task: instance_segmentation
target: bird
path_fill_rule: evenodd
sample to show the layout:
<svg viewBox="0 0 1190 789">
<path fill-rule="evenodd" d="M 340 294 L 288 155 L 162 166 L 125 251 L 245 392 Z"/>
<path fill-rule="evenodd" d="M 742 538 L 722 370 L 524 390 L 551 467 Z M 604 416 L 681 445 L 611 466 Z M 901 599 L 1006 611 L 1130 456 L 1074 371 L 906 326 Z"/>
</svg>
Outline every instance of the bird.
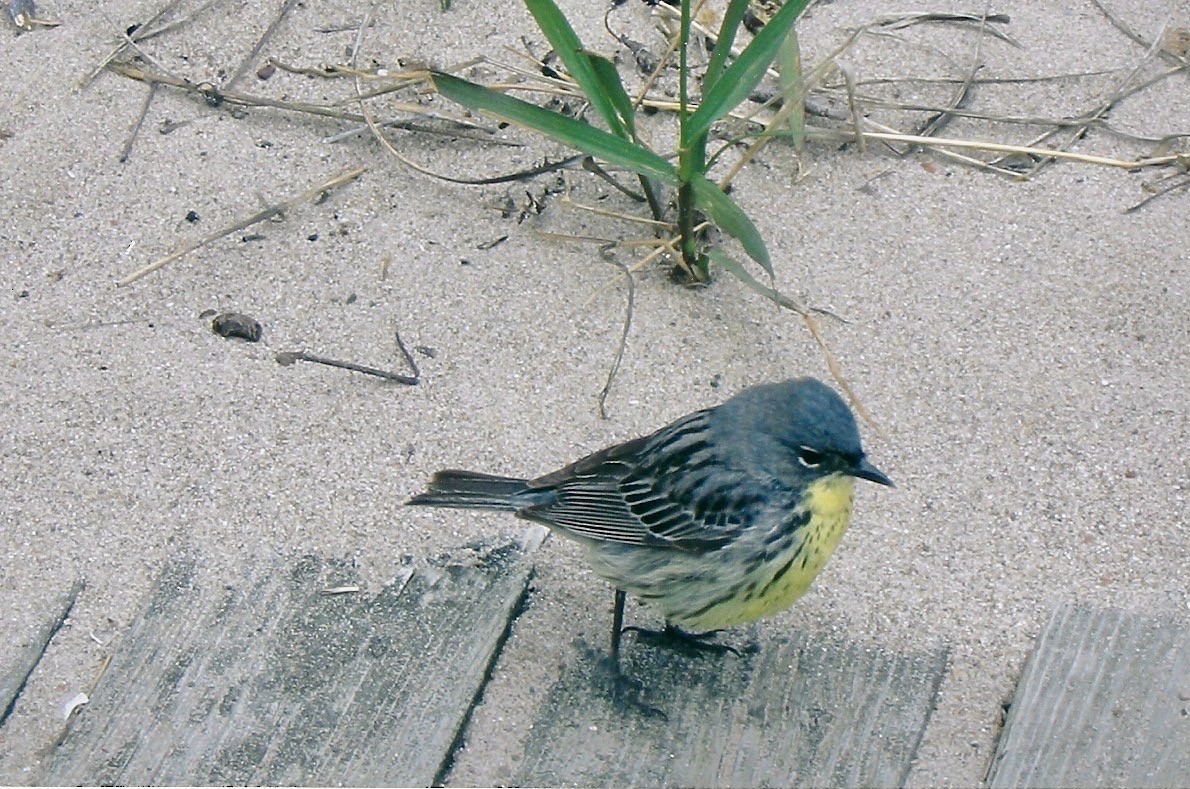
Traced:
<svg viewBox="0 0 1190 789">
<path fill-rule="evenodd" d="M 409 505 L 507 511 L 586 545 L 590 567 L 615 588 L 610 659 L 619 668 L 621 634 L 628 630 L 697 643 L 713 633 L 783 611 L 801 597 L 835 550 L 850 522 L 855 478 L 893 487 L 892 480 L 867 460 L 853 413 L 835 390 L 811 376 L 747 387 L 717 406 L 687 414 L 653 433 L 596 451 L 561 469 L 532 479 L 450 469 L 434 473 L 426 490 L 407 501 Z M 623 627 L 625 598 L 629 594 L 660 608 L 666 619 L 664 632 Z"/>
</svg>

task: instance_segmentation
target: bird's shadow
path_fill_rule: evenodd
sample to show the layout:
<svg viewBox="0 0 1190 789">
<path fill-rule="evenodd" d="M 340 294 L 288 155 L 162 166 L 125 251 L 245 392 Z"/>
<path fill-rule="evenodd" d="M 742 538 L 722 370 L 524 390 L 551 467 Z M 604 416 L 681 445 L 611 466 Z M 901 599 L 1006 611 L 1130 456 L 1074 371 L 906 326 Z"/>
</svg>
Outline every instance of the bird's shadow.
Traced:
<svg viewBox="0 0 1190 789">
<path fill-rule="evenodd" d="M 747 632 L 735 631 L 726 638 L 720 633 L 717 641 L 697 642 L 670 639 L 646 630 L 644 637 L 630 630 L 625 632 L 619 665 L 614 664 L 606 649 L 594 646 L 581 636 L 572 640 L 572 649 L 563 662 L 562 673 L 551 690 L 547 703 L 556 708 L 585 709 L 591 717 L 612 721 L 634 720 L 641 724 L 665 724 L 675 709 L 688 707 L 693 695 L 712 705 L 719 699 L 728 704 L 739 698 L 749 685 L 755 657 L 761 649 L 758 641 Z"/>
</svg>

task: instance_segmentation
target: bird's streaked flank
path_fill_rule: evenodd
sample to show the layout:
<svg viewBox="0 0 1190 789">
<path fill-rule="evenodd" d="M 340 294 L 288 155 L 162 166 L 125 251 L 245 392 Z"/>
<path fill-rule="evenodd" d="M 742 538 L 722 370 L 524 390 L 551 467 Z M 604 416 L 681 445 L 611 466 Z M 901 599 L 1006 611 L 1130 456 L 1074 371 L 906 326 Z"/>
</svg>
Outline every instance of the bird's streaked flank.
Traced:
<svg viewBox="0 0 1190 789">
<path fill-rule="evenodd" d="M 625 592 L 655 604 L 664 612 L 669 634 L 715 630 L 744 623 L 784 610 L 803 594 L 835 549 L 850 521 L 855 477 L 891 486 L 891 480 L 866 460 L 852 412 L 834 390 L 811 377 L 747 388 L 717 407 L 691 413 L 652 434 L 604 449 L 550 474 L 532 480 L 456 470 L 435 473 L 426 492 L 412 498 L 409 504 L 509 511 L 586 544 L 591 567 L 617 589 L 611 655 L 618 661 Z"/>
</svg>

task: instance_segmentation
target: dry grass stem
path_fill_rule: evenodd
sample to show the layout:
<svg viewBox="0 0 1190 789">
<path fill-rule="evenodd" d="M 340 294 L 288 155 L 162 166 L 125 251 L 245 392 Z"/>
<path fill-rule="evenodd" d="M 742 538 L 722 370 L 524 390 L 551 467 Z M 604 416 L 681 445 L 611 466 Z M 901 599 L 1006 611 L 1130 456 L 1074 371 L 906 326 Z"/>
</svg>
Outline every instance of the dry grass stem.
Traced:
<svg viewBox="0 0 1190 789">
<path fill-rule="evenodd" d="M 131 33 L 124 31 L 119 34 L 120 41 L 100 62 L 95 68 L 80 80 L 79 87 L 86 87 L 126 49 L 130 47 L 136 50 L 149 62 L 159 66 L 151 57 L 137 46 L 139 42 L 150 39 L 175 29 L 189 22 L 222 0 L 210 0 L 190 14 L 180 19 L 157 26 L 160 21 L 174 11 L 181 4 L 181 0 L 171 0 L 150 18 L 147 22 L 136 27 Z"/>
<path fill-rule="evenodd" d="M 282 202 L 275 204 L 197 240 L 188 243 L 179 249 L 151 263 L 119 280 L 116 284 L 126 286 L 208 244 L 258 223 L 280 215 L 302 203 L 315 198 L 325 192 L 354 180 L 367 171 L 366 167 L 360 166 L 318 184 L 303 192 Z"/>
<path fill-rule="evenodd" d="M 1163 46 L 1162 36 L 1157 36 L 1154 42 L 1147 41 L 1107 8 L 1101 0 L 1091 0 L 1092 4 L 1107 18 L 1109 22 L 1127 37 L 1139 45 L 1147 51 L 1151 50 L 1156 46 L 1162 56 L 1172 60 L 1180 65 L 1179 70 L 1190 66 L 1190 62 L 1185 53 L 1179 53 Z"/>
<path fill-rule="evenodd" d="M 127 161 L 131 154 L 131 150 L 147 116 L 148 111 L 156 92 L 158 83 L 149 83 L 146 95 L 140 111 L 118 159 L 122 163 Z"/>
<path fill-rule="evenodd" d="M 652 226 L 660 230 L 673 231 L 674 223 L 660 220 L 655 220 L 650 218 L 607 209 L 575 201 L 569 194 L 565 194 L 559 198 L 559 202 L 596 215 L 612 218 L 622 221 Z"/>
<path fill-rule="evenodd" d="M 286 0 L 274 19 L 258 39 L 256 43 L 245 57 L 229 79 L 224 82 L 222 87 L 225 89 L 230 88 L 238 82 L 245 75 L 252 64 L 258 59 L 263 48 L 273 36 L 285 18 L 297 3 L 299 0 Z"/>
<path fill-rule="evenodd" d="M 844 392 L 857 414 L 867 423 L 883 438 L 887 438 L 887 434 L 871 415 L 843 375 L 841 368 L 821 331 L 816 318 L 807 312 L 800 312 L 801 316 L 808 330 L 820 349 L 832 377 Z"/>
<path fill-rule="evenodd" d="M 629 269 L 612 255 L 610 248 L 606 247 L 600 252 L 602 257 L 622 272 L 627 286 L 625 315 L 621 335 L 613 362 L 609 370 L 605 384 L 598 397 L 598 402 L 601 418 L 607 419 L 606 400 L 622 362 L 630 330 L 634 310 L 635 290 L 635 278 Z"/>
<path fill-rule="evenodd" d="M 232 91 L 224 91 L 207 84 L 198 84 L 167 74 L 149 71 L 131 63 L 116 62 L 108 65 L 109 70 L 126 77 L 151 84 L 160 84 L 201 95 L 210 103 L 249 107 L 264 107 L 348 121 L 362 125 L 358 128 L 340 134 L 349 136 L 367 127 L 365 114 L 340 110 L 337 105 L 329 105 L 280 100 Z M 492 138 L 490 129 L 463 119 L 452 118 L 433 113 L 426 113 L 421 106 L 413 104 L 400 104 L 396 106 L 420 117 L 442 121 L 458 128 L 438 129 L 407 120 L 385 120 L 380 126 L 425 134 L 446 135 L 500 145 L 515 147 L 517 143 Z M 471 130 L 486 132 L 483 136 L 472 135 Z M 327 141 L 340 140 L 342 136 L 332 136 Z"/>
<path fill-rule="evenodd" d="M 890 142 L 900 142 L 934 148 L 953 148 L 1002 152 L 1028 156 L 1047 157 L 1130 170 L 1170 164 L 1178 160 L 1178 156 L 1170 155 L 1131 160 L 1124 160 L 1108 157 L 1077 153 L 1058 149 L 1004 144 L 980 141 L 930 137 L 893 133 L 865 131 L 864 136 L 869 139 Z M 1022 177 L 1022 173 L 1005 171 L 1017 177 Z M 851 132 L 840 132 L 848 137 L 853 136 Z"/>
</svg>

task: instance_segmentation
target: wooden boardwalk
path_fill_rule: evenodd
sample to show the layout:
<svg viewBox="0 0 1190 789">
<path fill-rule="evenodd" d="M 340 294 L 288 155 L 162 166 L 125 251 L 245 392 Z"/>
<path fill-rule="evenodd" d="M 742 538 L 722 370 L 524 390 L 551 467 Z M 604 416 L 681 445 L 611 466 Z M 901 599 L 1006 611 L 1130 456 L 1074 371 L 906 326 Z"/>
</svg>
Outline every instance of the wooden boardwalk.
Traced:
<svg viewBox="0 0 1190 789">
<path fill-rule="evenodd" d="M 1151 618 L 1069 604 L 1055 611 L 1041 633 L 1016 690 L 996 752 L 988 782 L 990 786 L 1171 787 L 1190 786 L 1190 630 L 1182 620 Z"/>
<path fill-rule="evenodd" d="M 438 781 L 525 592 L 531 569 L 528 555 L 533 545 L 471 546 L 408 569 L 375 597 L 345 591 L 357 581 L 352 568 L 309 557 L 293 567 L 264 567 L 239 589 L 208 588 L 191 558 L 170 564 L 140 621 L 136 622 L 41 779 L 42 784 L 180 784 L 427 785 Z"/>
<path fill-rule="evenodd" d="M 632 649 L 636 661 L 628 667 L 633 676 L 648 677 L 648 701 L 666 715 L 629 714 L 611 701 L 596 654 L 573 661 L 551 689 L 527 741 L 522 769 L 511 782 L 518 785 L 643 786 L 902 786 L 933 706 L 947 658 L 943 652 L 907 657 L 862 648 L 842 642 L 800 636 L 791 640 L 769 639 L 754 653 L 686 656 L 659 649 Z"/>
<path fill-rule="evenodd" d="M 182 784 L 433 785 L 448 779 L 447 770 L 526 593 L 542 531 L 532 528 L 520 543 L 471 545 L 410 566 L 375 596 L 353 591 L 355 572 L 343 563 L 308 557 L 296 564 L 261 568 L 235 590 L 215 585 L 185 556 L 170 563 L 142 615 L 120 645 L 88 704 L 72 721 L 39 782 L 57 784 Z M 772 640 L 742 655 L 689 655 L 662 649 L 630 649 L 630 673 L 650 679 L 645 700 L 664 715 L 614 701 L 600 652 L 577 645 L 541 704 L 510 783 L 522 785 L 896 786 L 904 783 L 946 670 L 945 651 L 901 656 L 836 640 L 800 637 Z M 1178 785 L 1190 781 L 1190 639 L 1185 624 L 1067 606 L 1054 613 L 1024 671 L 989 776 L 989 785 Z M 37 659 L 31 647 L 21 666 L 0 667 L 0 677 L 25 677 Z M 46 624 L 48 634 L 69 607 L 69 594 Z"/>
</svg>

